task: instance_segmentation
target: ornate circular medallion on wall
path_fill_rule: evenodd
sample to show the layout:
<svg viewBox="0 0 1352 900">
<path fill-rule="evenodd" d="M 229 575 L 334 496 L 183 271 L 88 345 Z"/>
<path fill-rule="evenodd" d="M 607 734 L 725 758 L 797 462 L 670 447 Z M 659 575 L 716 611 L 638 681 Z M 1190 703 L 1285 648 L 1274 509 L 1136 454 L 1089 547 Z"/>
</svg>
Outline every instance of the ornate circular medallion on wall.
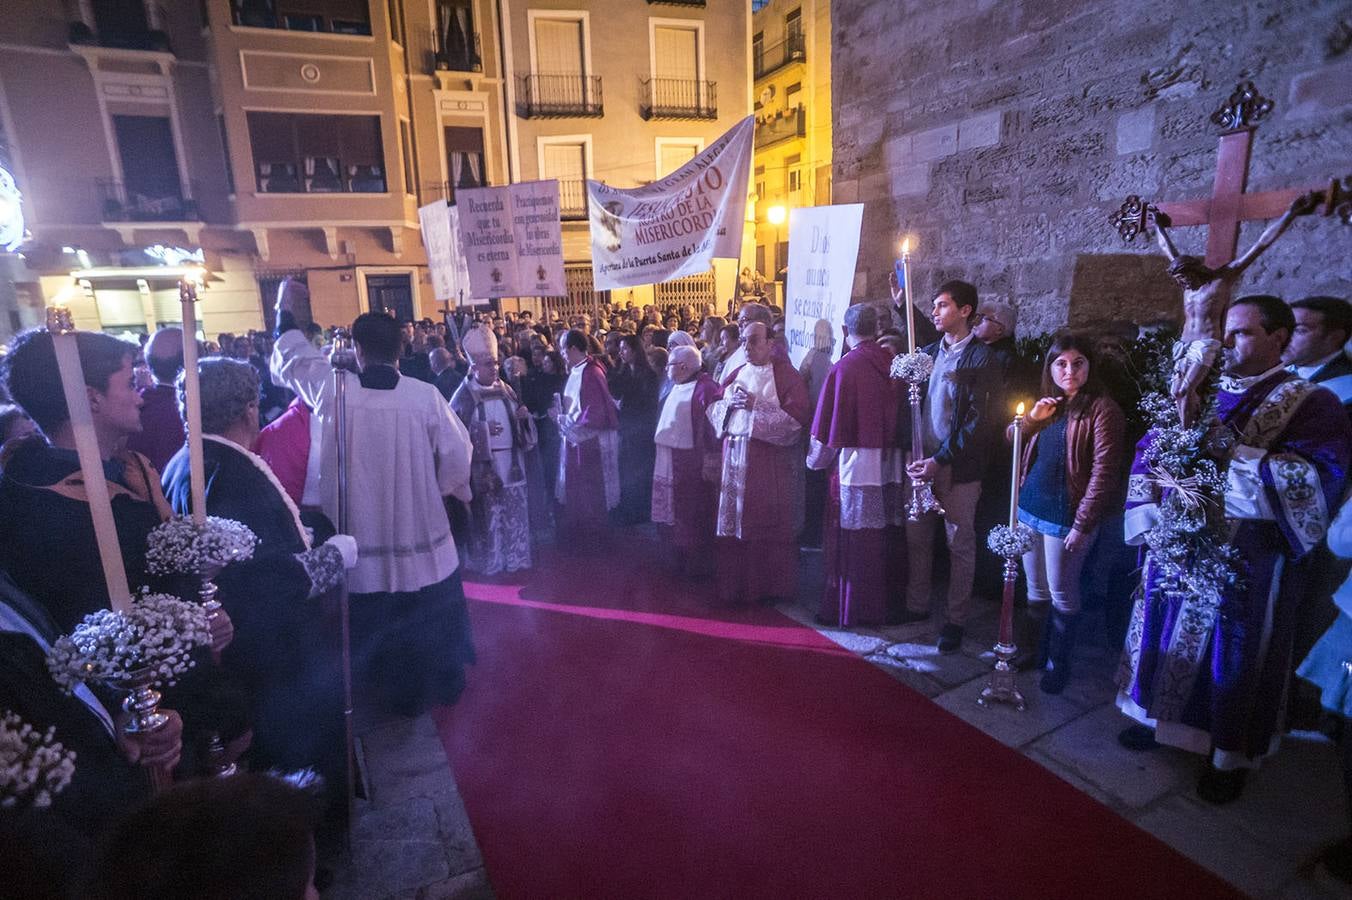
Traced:
<svg viewBox="0 0 1352 900">
<path fill-rule="evenodd" d="M 304 63 L 300 69 L 300 75 L 304 81 L 311 84 L 316 83 L 320 80 L 321 76 L 320 68 L 315 63 Z"/>
</svg>

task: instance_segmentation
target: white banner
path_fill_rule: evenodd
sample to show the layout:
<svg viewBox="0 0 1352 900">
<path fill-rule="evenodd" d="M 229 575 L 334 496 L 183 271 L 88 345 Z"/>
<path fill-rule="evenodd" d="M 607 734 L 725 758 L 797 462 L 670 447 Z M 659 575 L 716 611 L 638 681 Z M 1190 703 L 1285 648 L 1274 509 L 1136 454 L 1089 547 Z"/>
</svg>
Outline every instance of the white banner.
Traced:
<svg viewBox="0 0 1352 900">
<path fill-rule="evenodd" d="M 798 367 L 810 351 L 820 350 L 836 357 L 831 348 L 840 340 L 844 314 L 850 303 L 861 231 L 863 203 L 794 209 L 789 212 L 789 260 L 785 291 L 786 338 L 792 363 Z"/>
<path fill-rule="evenodd" d="M 470 291 L 470 282 L 464 256 L 460 248 L 458 220 L 458 209 L 447 205 L 444 200 L 439 200 L 418 209 L 423 244 L 426 252 L 435 299 L 445 301 L 466 302 Z"/>
<path fill-rule="evenodd" d="M 737 258 L 740 254 L 749 174 L 753 153 L 754 119 L 748 116 L 681 168 L 650 185 L 624 191 L 589 179 L 587 185 L 595 289 L 602 290 L 663 282 L 709 271 L 713 258 Z"/>
<path fill-rule="evenodd" d="M 467 265 L 472 297 L 479 298 L 566 296 L 559 211 L 559 188 L 556 179 L 505 186 L 457 190 L 456 198 L 460 217 L 460 245 Z"/>
</svg>

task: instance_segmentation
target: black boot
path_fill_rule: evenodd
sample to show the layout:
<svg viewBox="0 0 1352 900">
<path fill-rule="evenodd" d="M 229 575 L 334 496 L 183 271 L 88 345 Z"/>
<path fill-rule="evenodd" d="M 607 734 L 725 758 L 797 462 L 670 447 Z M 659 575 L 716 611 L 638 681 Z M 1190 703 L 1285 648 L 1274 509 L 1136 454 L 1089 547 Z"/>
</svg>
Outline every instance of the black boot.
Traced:
<svg viewBox="0 0 1352 900">
<path fill-rule="evenodd" d="M 1017 651 L 1012 662 L 1016 670 L 1021 672 L 1042 668 L 1045 664 L 1045 655 L 1043 648 L 1046 640 L 1045 633 L 1047 628 L 1049 604 L 1041 603 L 1029 605 L 1015 620 L 1015 640 Z"/>
<path fill-rule="evenodd" d="M 1048 620 L 1045 672 L 1040 680 L 1040 689 L 1046 694 L 1060 694 L 1064 689 L 1070 675 L 1070 665 L 1075 643 L 1080 614 L 1067 614 L 1053 609 Z"/>
</svg>

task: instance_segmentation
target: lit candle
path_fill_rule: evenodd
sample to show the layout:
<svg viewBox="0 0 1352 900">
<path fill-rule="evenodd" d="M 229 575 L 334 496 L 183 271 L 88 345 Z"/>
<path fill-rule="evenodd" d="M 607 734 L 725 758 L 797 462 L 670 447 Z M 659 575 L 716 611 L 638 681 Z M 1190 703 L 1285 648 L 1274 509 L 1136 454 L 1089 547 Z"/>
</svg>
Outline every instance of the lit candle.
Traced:
<svg viewBox="0 0 1352 900">
<path fill-rule="evenodd" d="M 190 501 L 192 520 L 197 527 L 204 527 L 206 518 L 205 501 L 204 456 L 202 436 L 200 387 L 198 378 L 195 305 L 197 298 L 197 280 L 201 276 L 187 275 L 180 283 L 180 299 L 182 310 L 182 326 L 184 373 L 185 417 L 190 466 Z"/>
<path fill-rule="evenodd" d="M 1025 410 L 1025 403 L 1019 402 L 1013 422 L 1013 451 L 1010 513 L 1009 528 L 1016 528 L 1018 523 L 1018 506 L 1020 486 L 1020 477 L 1022 442 L 1022 423 Z"/>
<path fill-rule="evenodd" d="M 131 605 L 131 595 L 116 529 L 102 459 L 94 429 L 77 342 L 69 310 L 63 307 L 53 306 L 47 309 L 47 327 L 52 339 L 64 395 L 68 409 L 80 467 L 94 528 L 96 541 L 111 607 L 117 612 L 127 611 Z"/>
<path fill-rule="evenodd" d="M 900 253 L 901 257 L 903 302 L 905 306 L 907 330 L 908 353 L 914 353 L 916 349 L 915 340 L 914 308 L 909 287 L 909 236 L 902 241 Z"/>
</svg>

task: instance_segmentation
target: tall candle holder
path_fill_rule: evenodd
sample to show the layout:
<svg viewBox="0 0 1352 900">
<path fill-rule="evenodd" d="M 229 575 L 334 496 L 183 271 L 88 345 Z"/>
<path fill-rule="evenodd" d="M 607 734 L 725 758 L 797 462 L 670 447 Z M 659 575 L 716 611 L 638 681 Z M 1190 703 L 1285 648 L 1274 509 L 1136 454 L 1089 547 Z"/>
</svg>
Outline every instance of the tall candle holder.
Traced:
<svg viewBox="0 0 1352 900">
<path fill-rule="evenodd" d="M 994 650 L 996 661 L 986 686 L 977 701 L 981 706 L 989 706 L 997 702 L 1010 704 L 1020 711 L 1025 709 L 1025 700 L 1015 681 L 1017 670 L 1013 661 L 1018 651 L 1013 634 L 1013 606 L 1019 559 L 1033 548 L 1032 530 L 1021 524 L 1011 526 L 1000 525 L 993 528 L 988 539 L 988 547 L 1003 559 L 1003 591 L 998 635 Z"/>
<path fill-rule="evenodd" d="M 892 378 L 905 381 L 908 385 L 908 395 L 911 420 L 911 462 L 923 459 L 923 441 L 922 437 L 924 424 L 922 406 L 921 385 L 928 383 L 935 361 L 925 352 L 912 352 L 895 357 L 891 365 L 890 374 Z M 926 514 L 935 513 L 941 516 L 946 513 L 934 495 L 932 482 L 928 479 L 910 477 L 911 490 L 906 512 L 910 521 L 917 521 Z"/>
</svg>

